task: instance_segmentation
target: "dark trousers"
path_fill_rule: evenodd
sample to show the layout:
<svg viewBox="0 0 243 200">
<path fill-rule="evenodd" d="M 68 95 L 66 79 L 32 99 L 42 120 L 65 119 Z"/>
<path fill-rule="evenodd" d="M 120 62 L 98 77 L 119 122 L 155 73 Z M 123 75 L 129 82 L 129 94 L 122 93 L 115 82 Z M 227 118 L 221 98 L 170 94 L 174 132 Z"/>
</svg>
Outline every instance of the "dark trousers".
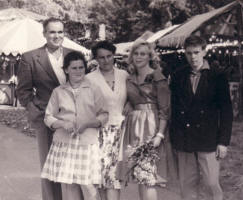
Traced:
<svg viewBox="0 0 243 200">
<path fill-rule="evenodd" d="M 40 123 L 35 123 L 34 126 L 36 131 L 38 146 L 40 162 L 40 169 L 42 170 L 44 164 L 49 150 L 52 142 L 53 134 L 45 125 L 43 122 L 38 122 Z M 60 183 L 55 183 L 46 179 L 41 179 L 41 186 L 42 196 L 42 200 L 62 200 L 62 196 L 61 185 Z"/>
</svg>

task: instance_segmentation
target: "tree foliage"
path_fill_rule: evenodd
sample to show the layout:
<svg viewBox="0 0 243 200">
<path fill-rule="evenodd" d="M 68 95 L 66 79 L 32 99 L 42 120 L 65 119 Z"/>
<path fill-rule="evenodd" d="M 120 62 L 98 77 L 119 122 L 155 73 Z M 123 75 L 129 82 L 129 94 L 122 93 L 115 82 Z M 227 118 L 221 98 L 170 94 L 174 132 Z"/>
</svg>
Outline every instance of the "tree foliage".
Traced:
<svg viewBox="0 0 243 200">
<path fill-rule="evenodd" d="M 88 1 L 89 0 L 0 0 L 0 9 L 11 8 L 9 7 L 18 8 L 23 8 L 37 13 L 42 15 L 59 17 L 62 18 L 68 18 L 73 21 L 86 22 L 84 23 L 88 22 L 88 18 L 87 17 L 88 15 L 87 10 L 92 4 L 92 0 Z"/>
<path fill-rule="evenodd" d="M 164 28 L 173 24 L 178 24 L 182 23 L 194 15 L 203 13 L 215 8 L 221 7 L 234 0 L 165 0 L 36 0 L 32 1 L 26 0 L 0 0 L 0 8 L 16 7 L 17 8 L 24 8 L 42 15 L 59 17 L 63 19 L 67 22 L 67 29 L 69 37 L 74 40 L 81 38 L 90 46 L 90 41 L 94 41 L 98 38 L 99 26 L 103 22 L 106 26 L 106 37 L 116 43 L 131 41 L 135 39 L 148 30 L 154 32 Z M 84 39 L 86 29 L 91 31 L 91 36 L 90 40 Z"/>
<path fill-rule="evenodd" d="M 233 1 L 234 0 L 223 0 L 219 1 L 209 0 L 113 0 L 112 2 L 108 1 L 102 1 L 98 2 L 90 8 L 89 13 L 89 18 L 93 24 L 97 25 L 101 23 L 105 23 L 107 28 L 107 37 L 117 43 L 120 42 L 131 41 L 135 39 L 141 35 L 145 31 L 149 30 L 154 32 L 164 28 L 173 24 L 179 24 L 184 22 L 192 16 L 203 13 L 222 6 Z M 98 28 L 95 29 L 98 31 Z"/>
</svg>

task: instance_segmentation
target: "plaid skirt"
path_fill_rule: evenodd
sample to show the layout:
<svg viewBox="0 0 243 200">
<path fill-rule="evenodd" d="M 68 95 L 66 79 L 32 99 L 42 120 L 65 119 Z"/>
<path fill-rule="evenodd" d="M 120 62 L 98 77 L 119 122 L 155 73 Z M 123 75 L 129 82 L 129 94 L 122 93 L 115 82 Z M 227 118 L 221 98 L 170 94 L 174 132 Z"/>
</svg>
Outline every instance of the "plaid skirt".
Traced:
<svg viewBox="0 0 243 200">
<path fill-rule="evenodd" d="M 84 145 L 80 145 L 79 141 L 79 137 L 71 138 L 68 143 L 53 141 L 51 146 L 45 163 L 41 174 L 41 178 L 45 178 L 55 182 L 70 184 L 76 183 L 75 184 L 89 185 L 92 184 L 101 184 L 101 162 L 99 144 Z"/>
</svg>

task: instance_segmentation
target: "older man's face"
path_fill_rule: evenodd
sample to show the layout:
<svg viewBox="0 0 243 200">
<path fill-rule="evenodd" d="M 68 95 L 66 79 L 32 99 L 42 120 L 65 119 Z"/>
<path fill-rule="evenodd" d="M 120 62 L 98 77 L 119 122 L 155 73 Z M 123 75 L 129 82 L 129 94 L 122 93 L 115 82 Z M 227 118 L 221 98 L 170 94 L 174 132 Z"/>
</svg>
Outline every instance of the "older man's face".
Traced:
<svg viewBox="0 0 243 200">
<path fill-rule="evenodd" d="M 47 26 L 45 31 L 44 32 L 44 37 L 46 38 L 47 42 L 47 46 L 51 48 L 56 49 L 60 47 L 62 45 L 64 37 L 64 25 L 60 22 L 50 22 Z"/>
</svg>

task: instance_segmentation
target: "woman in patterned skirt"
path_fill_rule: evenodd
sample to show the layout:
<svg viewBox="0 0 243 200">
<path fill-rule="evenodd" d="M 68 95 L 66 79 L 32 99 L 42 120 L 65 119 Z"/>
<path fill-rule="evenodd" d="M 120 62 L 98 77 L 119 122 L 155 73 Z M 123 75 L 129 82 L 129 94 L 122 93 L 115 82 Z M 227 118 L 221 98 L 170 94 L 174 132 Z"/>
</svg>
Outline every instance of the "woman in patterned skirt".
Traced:
<svg viewBox="0 0 243 200">
<path fill-rule="evenodd" d="M 65 56 L 63 68 L 68 80 L 65 84 L 54 89 L 48 104 L 44 121 L 48 127 L 55 130 L 52 144 L 42 171 L 41 177 L 46 178 L 52 181 L 62 183 L 63 195 L 63 200 L 78 200 L 82 199 L 80 191 L 80 186 L 89 186 L 101 184 L 101 162 L 98 138 L 99 129 L 108 119 L 108 112 L 104 111 L 104 99 L 99 89 L 85 78 L 85 72 L 87 68 L 86 62 L 84 56 L 78 52 L 71 52 Z M 98 192 L 93 194 L 89 194 L 91 199 L 98 199 L 99 197 Z"/>
<path fill-rule="evenodd" d="M 120 197 L 120 190 L 121 186 L 120 181 L 116 178 L 116 174 L 118 158 L 118 153 L 120 144 L 120 140 L 121 136 L 120 129 L 124 117 L 122 114 L 123 109 L 126 98 L 126 80 L 128 76 L 127 72 L 119 69 L 114 66 L 114 56 L 116 48 L 113 44 L 107 41 L 99 41 L 92 49 L 92 53 L 94 57 L 98 62 L 99 65 L 96 70 L 88 74 L 87 77 L 91 82 L 96 84 L 100 89 L 105 99 L 105 108 L 109 113 L 109 120 L 106 126 L 101 130 L 100 139 L 101 148 L 102 156 L 102 175 L 103 179 L 102 184 L 103 187 L 101 191 L 104 200 L 118 200 Z"/>
</svg>

